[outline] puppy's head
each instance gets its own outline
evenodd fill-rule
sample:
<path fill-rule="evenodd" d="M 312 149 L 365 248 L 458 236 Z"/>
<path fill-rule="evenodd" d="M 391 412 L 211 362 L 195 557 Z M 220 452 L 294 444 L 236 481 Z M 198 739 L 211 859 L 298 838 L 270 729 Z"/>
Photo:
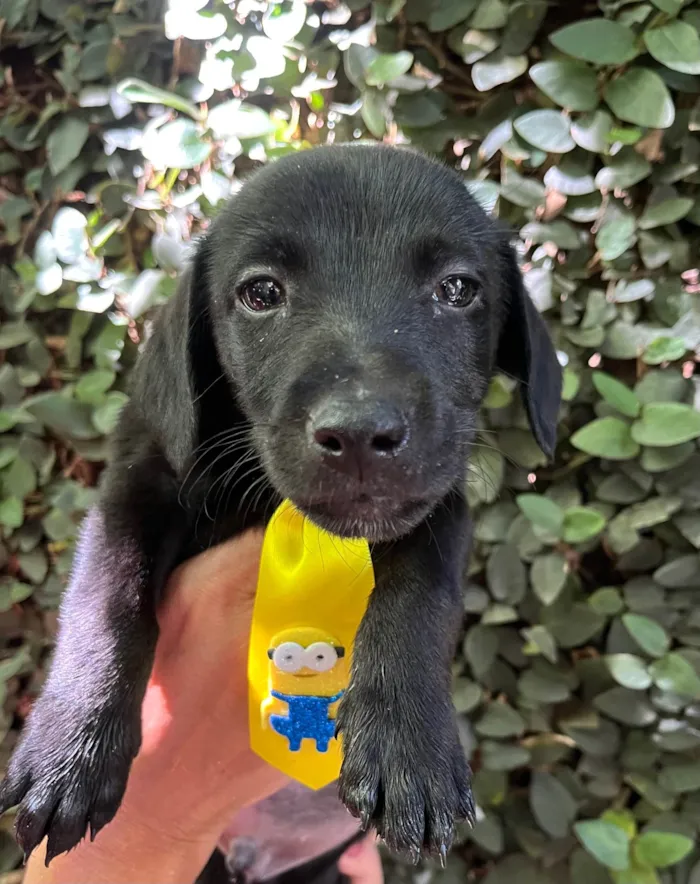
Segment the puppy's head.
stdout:
<path fill-rule="evenodd" d="M 380 146 L 327 147 L 286 157 L 255 174 L 220 216 L 202 246 L 200 262 L 218 359 L 252 427 L 254 440 L 271 483 L 319 525 L 339 535 L 389 539 L 411 530 L 464 478 L 466 456 L 477 425 L 477 414 L 493 371 L 499 368 L 518 378 L 536 438 L 547 454 L 554 448 L 561 373 L 545 327 L 523 289 L 515 258 L 503 234 L 472 200 L 458 175 L 414 152 Z"/>

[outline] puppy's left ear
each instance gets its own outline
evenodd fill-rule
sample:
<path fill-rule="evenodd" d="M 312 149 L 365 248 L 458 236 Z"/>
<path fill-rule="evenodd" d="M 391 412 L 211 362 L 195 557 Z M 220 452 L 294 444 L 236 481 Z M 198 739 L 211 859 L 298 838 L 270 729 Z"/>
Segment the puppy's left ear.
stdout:
<path fill-rule="evenodd" d="M 501 264 L 500 268 L 506 305 L 498 345 L 496 361 L 497 369 L 517 379 L 521 385 L 521 395 L 536 441 L 550 460 L 556 447 L 558 415 L 561 399 L 562 373 L 550 335 L 543 320 L 526 291 L 514 250 L 505 239 L 500 249 Z"/>

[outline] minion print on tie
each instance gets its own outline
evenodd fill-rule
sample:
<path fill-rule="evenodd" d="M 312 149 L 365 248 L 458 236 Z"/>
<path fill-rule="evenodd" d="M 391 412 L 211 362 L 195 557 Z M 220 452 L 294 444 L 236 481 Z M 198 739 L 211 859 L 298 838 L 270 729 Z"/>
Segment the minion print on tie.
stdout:
<path fill-rule="evenodd" d="M 337 538 L 316 527 L 286 501 L 270 520 L 264 540 L 251 633 L 248 665 L 250 737 L 252 750 L 285 774 L 311 788 L 320 789 L 338 778 L 342 758 L 342 738 L 335 735 L 337 709 L 348 684 L 355 636 L 375 583 L 368 542 Z"/>
<path fill-rule="evenodd" d="M 317 751 L 325 753 L 335 733 L 335 720 L 338 704 L 348 680 L 348 674 L 344 647 L 324 632 L 314 628 L 303 627 L 287 630 L 276 636 L 268 653 L 271 663 L 269 699 L 263 701 L 263 714 L 274 731 L 287 738 L 290 752 L 300 752 L 302 739 L 315 741 Z"/>

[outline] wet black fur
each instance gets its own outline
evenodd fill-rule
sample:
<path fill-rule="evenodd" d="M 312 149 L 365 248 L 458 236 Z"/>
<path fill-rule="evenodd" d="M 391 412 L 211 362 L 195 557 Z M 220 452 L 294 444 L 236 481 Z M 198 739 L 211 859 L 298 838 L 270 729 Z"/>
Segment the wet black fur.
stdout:
<path fill-rule="evenodd" d="M 48 860 L 76 845 L 89 827 L 93 835 L 113 817 L 122 799 L 130 766 L 140 744 L 140 709 L 157 641 L 156 606 L 167 576 L 180 561 L 251 526 L 264 524 L 282 497 L 289 497 L 320 525 L 340 533 L 370 538 L 377 585 L 357 638 L 351 684 L 338 713 L 345 751 L 339 790 L 344 803 L 399 851 L 444 853 L 450 847 L 455 820 L 473 816 L 470 773 L 460 744 L 450 694 L 450 663 L 462 619 L 461 580 L 470 540 L 470 522 L 462 490 L 479 407 L 495 369 L 520 379 L 523 399 L 537 440 L 547 454 L 554 449 L 561 374 L 546 328 L 526 294 L 508 238 L 472 200 L 458 175 L 410 150 L 355 145 L 323 148 L 287 157 L 259 171 L 227 206 L 202 241 L 174 299 L 163 309 L 136 372 L 130 402 L 123 412 L 99 504 L 86 519 L 61 613 L 61 625 L 52 670 L 28 721 L 0 792 L 0 811 L 19 803 L 16 835 L 27 853 L 48 835 Z M 306 421 L 310 410 L 323 398 L 396 405 L 410 422 L 407 448 L 364 477 L 330 469 L 310 443 Z M 236 295 L 242 280 L 263 272 L 275 275 L 288 291 L 288 306 L 275 314 L 247 314 Z M 466 311 L 445 310 L 430 297 L 441 277 L 463 272 L 480 281 L 481 295 Z"/>

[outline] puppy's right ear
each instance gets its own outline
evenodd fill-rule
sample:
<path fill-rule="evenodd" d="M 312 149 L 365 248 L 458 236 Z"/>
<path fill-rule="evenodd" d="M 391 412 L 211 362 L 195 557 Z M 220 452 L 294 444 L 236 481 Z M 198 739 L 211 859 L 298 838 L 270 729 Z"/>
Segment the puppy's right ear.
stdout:
<path fill-rule="evenodd" d="M 175 472 L 181 474 L 202 437 L 201 416 L 206 413 L 201 400 L 217 386 L 223 375 L 216 351 L 209 312 L 208 268 L 209 240 L 205 237 L 198 243 L 192 263 L 182 272 L 176 292 L 157 316 L 152 334 L 144 348 L 140 365 L 135 374 L 135 384 L 132 396 Z"/>
<path fill-rule="evenodd" d="M 561 400 L 562 372 L 548 329 L 525 289 L 522 275 L 513 249 L 504 238 L 501 248 L 501 269 L 506 306 L 506 310 L 498 344 L 497 368 L 520 382 L 521 395 L 535 439 L 544 453 L 551 459 L 556 445 L 558 414 Z"/>

